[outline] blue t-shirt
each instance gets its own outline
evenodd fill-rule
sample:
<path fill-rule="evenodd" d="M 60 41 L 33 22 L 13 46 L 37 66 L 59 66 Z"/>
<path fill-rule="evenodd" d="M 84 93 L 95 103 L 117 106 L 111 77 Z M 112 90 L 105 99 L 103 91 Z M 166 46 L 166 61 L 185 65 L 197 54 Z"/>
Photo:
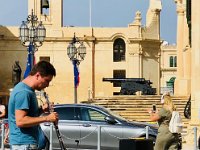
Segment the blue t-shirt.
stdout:
<path fill-rule="evenodd" d="M 34 126 L 30 127 L 18 128 L 20 127 L 16 126 L 15 110 L 25 110 L 29 113 L 27 115 L 32 117 L 36 117 L 40 115 L 39 114 L 38 104 L 35 92 L 33 89 L 24 83 L 23 82 L 19 82 L 14 88 L 10 96 L 9 101 L 8 112 L 8 116 L 10 132 L 9 131 L 10 135 L 9 134 L 10 143 L 11 145 L 16 144 L 38 144 L 38 140 L 39 130 L 40 130 L 39 125 Z"/>

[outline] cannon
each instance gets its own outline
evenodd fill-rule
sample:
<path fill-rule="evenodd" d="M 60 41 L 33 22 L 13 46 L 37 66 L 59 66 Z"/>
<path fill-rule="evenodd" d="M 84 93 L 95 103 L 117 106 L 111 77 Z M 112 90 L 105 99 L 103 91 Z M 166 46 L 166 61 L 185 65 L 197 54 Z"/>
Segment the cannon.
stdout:
<path fill-rule="evenodd" d="M 156 88 L 152 88 L 151 86 L 152 82 L 149 80 L 145 80 L 145 78 L 125 78 L 121 79 L 120 77 L 120 79 L 116 78 L 103 78 L 103 81 L 106 82 L 116 83 L 120 83 L 121 86 L 120 93 L 118 94 L 123 95 L 135 95 L 137 91 L 141 91 L 142 93 L 142 95 L 155 95 L 156 93 Z"/>

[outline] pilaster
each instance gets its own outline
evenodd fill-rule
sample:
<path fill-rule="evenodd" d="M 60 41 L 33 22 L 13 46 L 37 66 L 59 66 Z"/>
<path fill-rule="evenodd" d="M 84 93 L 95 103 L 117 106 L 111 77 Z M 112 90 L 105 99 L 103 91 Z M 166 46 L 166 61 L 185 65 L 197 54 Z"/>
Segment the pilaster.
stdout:
<path fill-rule="evenodd" d="M 200 115 L 200 83 L 200 43 L 199 41 L 200 37 L 200 13 L 199 8 L 200 10 L 200 4 L 198 0 L 192 0 L 192 22 L 192 48 L 191 46 L 192 52 L 192 62 L 191 67 L 192 65 L 191 80 L 191 103 L 192 101 L 191 109 L 191 113 L 192 113 L 191 117 L 191 122 L 198 122 L 198 126 L 199 125 Z"/>
<path fill-rule="evenodd" d="M 182 64 L 184 64 L 184 58 L 183 60 L 184 52 L 184 25 L 185 9 L 182 3 L 181 4 L 179 0 L 177 3 L 177 77 L 175 81 L 174 88 L 174 94 L 177 95 L 188 95 L 188 87 L 189 81 L 187 81 L 184 77 L 184 67 L 186 67 Z"/>

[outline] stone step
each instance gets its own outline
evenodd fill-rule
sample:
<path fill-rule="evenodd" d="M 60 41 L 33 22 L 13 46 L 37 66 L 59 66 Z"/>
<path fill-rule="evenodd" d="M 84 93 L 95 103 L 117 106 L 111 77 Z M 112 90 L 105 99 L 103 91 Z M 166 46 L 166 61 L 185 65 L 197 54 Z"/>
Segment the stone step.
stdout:
<path fill-rule="evenodd" d="M 155 104 L 159 106 L 160 105 L 161 107 L 161 104 L 157 102 L 153 102 L 149 101 L 151 102 L 123 102 L 125 103 L 117 102 L 103 102 L 105 103 L 99 102 L 95 102 L 95 104 L 102 105 L 121 105 L 119 106 L 124 105 L 144 105 L 149 106 L 147 105 L 152 106 L 154 104 Z M 188 103 L 186 102 L 174 102 L 175 107 L 177 105 L 185 105 Z"/>
<path fill-rule="evenodd" d="M 132 96 L 128 97 L 122 96 L 112 97 L 108 97 L 96 98 L 93 100 L 138 100 L 136 99 L 141 100 L 146 100 L 153 99 L 160 100 L 161 98 L 161 96 L 150 96 L 146 95 L 148 96 Z M 185 100 L 183 99 L 187 99 L 190 97 L 186 96 L 182 97 L 175 96 L 171 96 L 173 100 L 177 100 L 180 99 L 178 100 L 182 99 Z"/>
<path fill-rule="evenodd" d="M 142 104 L 154 104 L 161 105 L 160 101 L 154 101 L 150 100 L 146 101 L 139 100 L 135 101 L 136 100 L 132 101 L 134 100 L 126 101 L 119 101 L 115 100 L 117 101 L 96 101 L 92 103 L 99 104 L 123 104 L 121 105 L 126 104 L 139 104 L 137 103 Z M 178 104 L 182 105 L 187 103 L 187 101 L 183 101 L 181 100 L 179 101 L 173 101 L 173 102 L 176 106 L 177 104 L 180 105 Z"/>
<path fill-rule="evenodd" d="M 156 104 L 158 110 L 159 109 L 163 106 L 162 105 L 160 102 L 161 96 L 154 95 L 142 96 L 134 96 L 130 95 L 132 96 L 122 96 L 104 97 L 100 97 L 90 101 L 85 101 L 82 103 L 89 103 L 102 106 L 109 109 L 118 114 L 126 119 L 131 121 L 135 121 L 150 122 L 149 117 L 147 110 L 152 109 L 152 104 Z M 190 120 L 185 118 L 183 113 L 186 105 L 189 98 L 189 96 L 182 96 L 180 97 L 176 96 L 172 96 L 173 101 L 176 107 L 177 107 L 177 111 L 179 111 L 182 117 L 182 120 L 184 124 L 184 128 L 186 128 L 188 123 Z"/>
<path fill-rule="evenodd" d="M 133 120 L 142 119 L 143 120 L 144 118 L 144 122 L 146 119 L 146 121 L 150 121 L 150 117 L 148 116 L 144 116 L 140 115 L 136 116 L 127 115 L 123 115 L 123 118 L 127 119 L 131 120 L 129 119 Z M 188 122 L 188 119 L 187 119 L 183 117 L 180 118 L 182 118 L 182 122 Z M 121 116 L 122 116 L 122 115 L 121 114 Z"/>
<path fill-rule="evenodd" d="M 138 109 L 141 110 L 146 110 L 152 108 L 152 104 L 151 106 L 141 105 L 101 105 L 99 106 L 103 106 L 110 109 L 114 110 L 113 108 L 115 108 L 115 110 L 120 110 L 124 109 L 127 110 L 133 109 L 138 110 Z M 184 110 L 184 108 L 182 107 L 177 107 L 177 110 Z M 160 108 L 162 107 L 158 107 L 156 108 Z M 183 106 L 185 106 L 184 104 Z"/>
<path fill-rule="evenodd" d="M 134 121 L 132 120 L 138 121 L 147 122 L 151 122 L 149 118 L 149 116 L 133 116 L 123 115 L 124 118 L 130 121 Z M 186 127 L 188 124 L 189 121 L 191 121 L 187 119 L 182 117 L 182 121 Z"/>
<path fill-rule="evenodd" d="M 148 116 L 149 118 L 149 116 L 148 112 L 133 112 L 129 113 L 125 112 L 114 112 L 122 116 L 126 116 L 124 115 L 129 116 Z M 181 117 L 184 118 L 184 117 L 183 113 L 180 113 Z"/>
<path fill-rule="evenodd" d="M 123 103 L 121 104 L 126 103 L 153 103 L 160 104 L 160 100 L 145 100 L 147 101 L 143 100 L 118 100 L 120 101 L 116 100 L 112 100 L 106 101 L 107 100 L 102 101 L 98 100 L 99 101 L 95 101 L 95 103 Z M 188 100 L 173 100 L 174 103 L 178 103 L 179 104 L 183 103 L 187 103 Z"/>
<path fill-rule="evenodd" d="M 159 95 L 144 95 L 138 96 L 132 95 L 128 96 L 124 95 L 116 95 L 118 96 L 106 97 L 96 97 L 95 100 L 102 100 L 117 99 L 144 99 L 142 100 L 149 99 L 159 99 L 162 97 Z M 174 99 L 187 99 L 190 97 L 188 96 L 170 96 Z"/>

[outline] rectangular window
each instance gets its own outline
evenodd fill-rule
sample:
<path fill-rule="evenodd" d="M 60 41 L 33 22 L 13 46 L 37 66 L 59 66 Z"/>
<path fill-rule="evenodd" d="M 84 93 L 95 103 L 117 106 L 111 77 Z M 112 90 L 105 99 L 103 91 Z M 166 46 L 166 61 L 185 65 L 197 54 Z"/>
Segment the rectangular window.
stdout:
<path fill-rule="evenodd" d="M 126 77 L 126 70 L 113 70 L 113 78 L 116 79 L 125 79 Z M 119 80 L 118 82 L 114 82 L 113 85 L 113 87 L 121 87 L 121 83 Z"/>
<path fill-rule="evenodd" d="M 177 67 L 177 56 L 170 56 L 169 59 L 169 67 Z"/>
<path fill-rule="evenodd" d="M 48 56 L 40 56 L 39 60 L 40 58 L 40 61 L 45 61 L 50 62 L 50 57 Z"/>

